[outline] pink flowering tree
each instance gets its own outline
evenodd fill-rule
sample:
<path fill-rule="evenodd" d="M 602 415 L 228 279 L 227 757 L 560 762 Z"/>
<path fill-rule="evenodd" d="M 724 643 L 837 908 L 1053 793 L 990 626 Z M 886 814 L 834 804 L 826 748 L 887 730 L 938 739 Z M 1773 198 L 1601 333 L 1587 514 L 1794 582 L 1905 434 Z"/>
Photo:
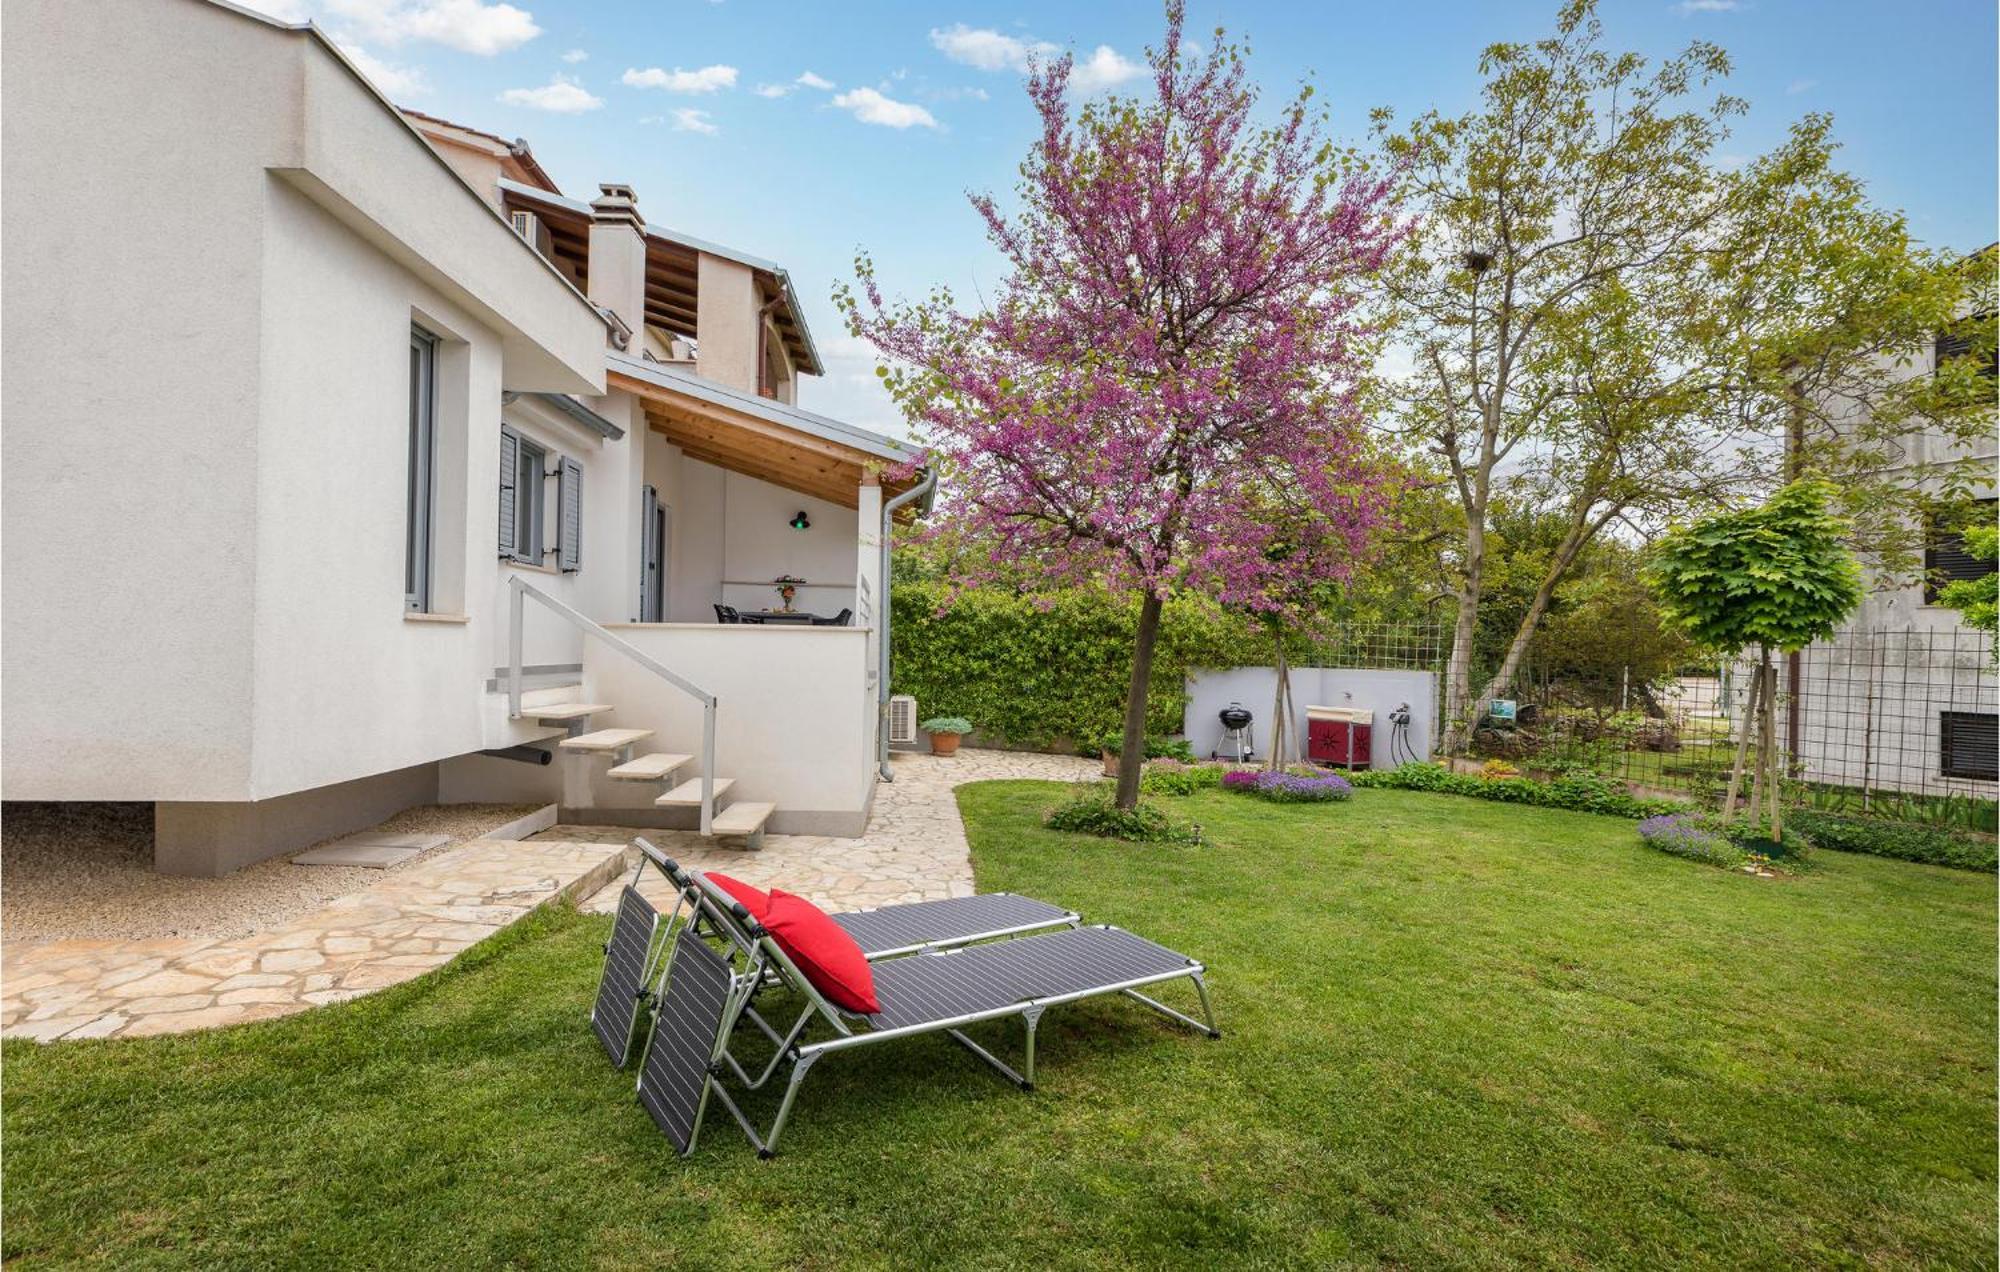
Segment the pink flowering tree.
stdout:
<path fill-rule="evenodd" d="M 1048 589 L 1087 583 L 1135 596 L 1139 607 L 1116 800 L 1127 809 L 1136 803 L 1151 665 L 1165 599 L 1182 590 L 1258 614 L 1313 581 L 1339 578 L 1382 519 L 1386 490 L 1364 442 L 1357 395 L 1372 354 L 1357 291 L 1399 238 L 1388 180 L 1369 175 L 1324 139 L 1306 87 L 1266 126 L 1252 121 L 1257 99 L 1237 49 L 1218 38 L 1204 56 L 1184 55 L 1181 3 L 1171 0 L 1164 44 L 1149 52 L 1152 94 L 1071 104 L 1069 56 L 1032 68 L 1026 89 L 1042 121 L 1011 214 L 985 194 L 971 200 L 1011 271 L 988 307 L 966 313 L 943 290 L 914 305 L 885 302 L 866 256 L 857 261 L 858 286 L 837 291 L 852 332 L 870 341 L 889 363 L 881 372 L 947 481 L 944 515 L 988 541 L 996 569 Z M 1312 551 L 1288 550 L 1285 539 L 1299 523 L 1315 527 Z M 1298 512 L 1283 519 L 1263 515 L 1275 501 Z"/>

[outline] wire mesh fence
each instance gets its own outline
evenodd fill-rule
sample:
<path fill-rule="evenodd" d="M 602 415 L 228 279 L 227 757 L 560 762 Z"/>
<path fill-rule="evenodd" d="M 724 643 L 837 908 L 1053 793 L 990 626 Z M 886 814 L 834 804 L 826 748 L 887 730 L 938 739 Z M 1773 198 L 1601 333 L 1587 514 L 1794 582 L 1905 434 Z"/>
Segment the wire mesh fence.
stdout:
<path fill-rule="evenodd" d="M 1777 655 L 1779 741 L 1789 777 L 1785 793 L 1794 804 L 1993 831 L 2000 755 L 2000 690 L 1989 636 L 1977 632 L 1941 627 L 1892 630 L 1853 628 L 1800 652 L 1795 664 Z M 1746 660 L 1657 681 L 1549 672 L 1531 660 L 1514 687 L 1513 720 L 1488 719 L 1459 751 L 1474 758 L 1501 758 L 1529 771 L 1588 767 L 1644 790 L 1719 803 L 1738 750 L 1753 664 Z"/>

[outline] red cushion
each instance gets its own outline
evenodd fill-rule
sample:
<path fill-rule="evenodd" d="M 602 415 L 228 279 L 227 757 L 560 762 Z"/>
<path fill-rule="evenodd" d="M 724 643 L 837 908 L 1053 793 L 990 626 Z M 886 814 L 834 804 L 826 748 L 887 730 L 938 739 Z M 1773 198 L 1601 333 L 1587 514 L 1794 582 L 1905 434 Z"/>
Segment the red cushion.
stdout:
<path fill-rule="evenodd" d="M 762 918 L 763 926 L 818 991 L 835 1004 L 853 1012 L 872 1014 L 880 1010 L 869 964 L 856 942 L 810 900 L 773 888 L 767 913 Z"/>
<path fill-rule="evenodd" d="M 771 902 L 770 894 L 726 875 L 714 872 L 706 872 L 706 878 L 718 888 L 743 905 L 756 920 L 762 921 L 769 909 Z"/>

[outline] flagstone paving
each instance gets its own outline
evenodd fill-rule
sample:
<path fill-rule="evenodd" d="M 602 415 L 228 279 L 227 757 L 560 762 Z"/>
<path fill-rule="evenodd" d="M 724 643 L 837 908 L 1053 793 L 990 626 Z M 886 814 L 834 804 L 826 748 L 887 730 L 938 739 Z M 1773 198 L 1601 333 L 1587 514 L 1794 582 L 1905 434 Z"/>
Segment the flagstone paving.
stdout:
<path fill-rule="evenodd" d="M 539 837 L 626 843 L 635 834 L 644 834 L 671 857 L 695 868 L 718 870 L 760 887 L 779 886 L 831 909 L 844 910 L 968 895 L 975 891 L 968 848 L 953 789 L 967 782 L 997 779 L 1087 780 L 1101 776 L 1101 763 L 1073 756 L 963 749 L 950 757 L 898 752 L 893 757 L 894 782 L 878 783 L 868 830 L 859 838 L 766 834 L 763 848 L 755 851 L 681 831 L 636 831 L 628 827 L 557 826 Z M 657 907 L 672 908 L 672 889 L 657 871 L 646 870 L 639 889 Z M 609 913 L 615 908 L 619 887 L 614 883 L 583 904 L 586 910 Z"/>
<path fill-rule="evenodd" d="M 636 832 L 628 827 L 559 826 L 525 842 L 480 840 L 440 853 L 268 931 L 231 939 L 179 938 L 0 941 L 0 1034 L 42 1040 L 143 1036 L 219 1026 L 289 1014 L 396 984 L 424 973 L 557 896 L 587 897 L 585 908 L 602 911 L 613 907 L 629 839 L 642 832 L 690 866 L 725 870 L 759 886 L 778 885 L 833 908 L 848 909 L 971 894 L 973 886 L 969 851 L 952 789 L 969 781 L 1012 778 L 1084 780 L 1098 775 L 1098 764 L 1082 758 L 963 749 L 953 757 L 897 755 L 894 782 L 879 785 L 867 833 L 859 838 L 767 835 L 762 850 L 724 846 L 685 831 Z M 649 870 L 641 888 L 658 906 L 672 903 L 664 882 Z"/>
<path fill-rule="evenodd" d="M 592 893 L 622 867 L 622 846 L 602 843 L 535 843 L 481 840 L 441 853 L 269 931 L 232 939 L 172 938 L 0 942 L 0 1034 L 42 1040 L 142 1036 L 211 1027 L 283 1015 L 389 986 L 422 974 L 555 897 Z"/>

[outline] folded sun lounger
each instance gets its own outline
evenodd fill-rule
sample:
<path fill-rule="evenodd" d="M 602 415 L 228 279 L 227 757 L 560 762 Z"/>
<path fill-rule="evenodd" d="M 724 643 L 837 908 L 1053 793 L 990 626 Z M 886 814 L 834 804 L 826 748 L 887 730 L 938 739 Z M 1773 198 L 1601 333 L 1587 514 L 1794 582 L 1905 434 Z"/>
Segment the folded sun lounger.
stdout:
<path fill-rule="evenodd" d="M 737 899 L 702 872 L 684 869 L 641 836 L 633 841 L 642 856 L 633 878 L 621 892 L 612 938 L 604 947 L 605 960 L 591 1014 L 591 1026 L 616 1067 L 623 1068 L 644 1022 L 644 1009 L 658 994 L 677 947 L 669 939 L 672 919 L 688 906 L 692 922 L 704 913 L 694 902 L 697 895 L 708 898 L 724 914 Z M 1078 924 L 1081 916 L 1064 908 L 1030 898 L 1002 892 L 830 914 L 871 961 Z M 679 895 L 672 915 L 665 920 L 634 885 L 649 863 L 671 882 Z M 743 1016 L 782 1051 L 783 1037 L 747 1004 Z M 738 1069 L 739 1078 L 754 1089 L 770 1076 L 770 1068 L 754 1080 Z M 795 1028 L 803 1028 L 812 1014 L 808 1007 Z"/>
<path fill-rule="evenodd" d="M 944 1033 L 1026 1091 L 1034 1089 L 1036 1029 L 1047 1008 L 1103 995 L 1118 994 L 1218 1038 L 1200 963 L 1124 930 L 1106 925 L 1070 927 L 977 944 L 962 944 L 869 962 L 877 1010 L 866 1014 L 843 1010 L 826 996 L 746 907 L 696 886 L 688 891 L 696 919 L 680 929 L 638 1075 L 638 1100 L 684 1156 L 693 1151 L 709 1101 L 718 1099 L 764 1158 L 773 1155 L 808 1072 L 822 1056 L 926 1034 Z M 758 1087 L 728 1055 L 729 1039 L 757 993 L 773 984 L 800 995 L 806 1002 L 805 1018 L 830 1025 L 833 1037 L 804 1043 L 802 1025 L 782 1037 L 765 1028 L 778 1047 L 764 1075 L 789 1062 L 789 1078 L 770 1127 L 761 1134 L 724 1085 L 724 1071 L 733 1071 L 746 1087 Z M 1008 1017 L 1020 1017 L 1025 1029 L 1024 1060 L 1019 1072 L 965 1035 L 966 1026 Z M 1140 991 L 1183 978 L 1193 983 L 1203 1019 L 1196 1019 Z"/>

